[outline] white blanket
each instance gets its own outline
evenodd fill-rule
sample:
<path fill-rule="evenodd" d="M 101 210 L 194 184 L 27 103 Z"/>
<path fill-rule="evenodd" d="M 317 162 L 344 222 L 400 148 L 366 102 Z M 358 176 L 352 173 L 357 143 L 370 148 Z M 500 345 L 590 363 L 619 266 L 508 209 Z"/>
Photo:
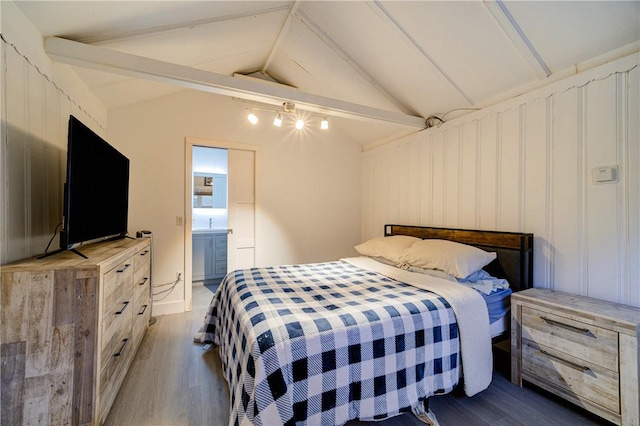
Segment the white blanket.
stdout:
<path fill-rule="evenodd" d="M 485 389 L 491 384 L 493 364 L 489 319 L 487 307 L 481 295 L 471 288 L 453 282 L 423 274 L 415 273 L 386 265 L 366 257 L 343 258 L 342 260 L 357 267 L 373 271 L 413 286 L 431 291 L 445 298 L 452 308 L 456 316 L 459 332 L 462 366 L 464 378 L 464 390 L 466 395 L 471 396 Z"/>

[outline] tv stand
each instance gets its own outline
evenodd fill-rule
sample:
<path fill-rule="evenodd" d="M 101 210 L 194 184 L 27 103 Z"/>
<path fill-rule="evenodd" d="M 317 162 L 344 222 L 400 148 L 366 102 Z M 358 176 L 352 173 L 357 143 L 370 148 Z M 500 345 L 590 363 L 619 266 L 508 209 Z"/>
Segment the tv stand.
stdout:
<path fill-rule="evenodd" d="M 36 259 L 43 259 L 56 254 L 66 251 L 70 251 L 81 257 L 85 259 L 89 259 L 88 257 L 79 251 L 74 248 L 70 248 L 72 249 L 59 249 L 52 252 L 46 253 L 42 255 L 37 257 Z"/>
<path fill-rule="evenodd" d="M 85 259 L 89 259 L 88 257 L 79 251 L 73 248 L 68 250 L 70 251 Z"/>

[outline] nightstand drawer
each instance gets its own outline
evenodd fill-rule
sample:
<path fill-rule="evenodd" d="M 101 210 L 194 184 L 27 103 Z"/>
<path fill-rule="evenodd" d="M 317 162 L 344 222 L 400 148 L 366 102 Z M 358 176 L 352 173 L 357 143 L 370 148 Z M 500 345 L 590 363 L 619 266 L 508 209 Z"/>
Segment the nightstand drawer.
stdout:
<path fill-rule="evenodd" d="M 607 369 L 545 346 L 539 346 L 532 342 L 523 340 L 522 351 L 522 370 L 525 376 L 532 376 L 547 382 L 554 386 L 565 390 L 571 396 L 581 401 L 585 399 L 602 407 L 616 414 L 620 414 L 619 385 L 618 374 L 614 371 Z"/>
<path fill-rule="evenodd" d="M 522 307 L 522 338 L 565 353 L 577 358 L 610 370 L 618 372 L 618 333 L 583 322 L 552 314 L 548 312 L 527 307 Z"/>

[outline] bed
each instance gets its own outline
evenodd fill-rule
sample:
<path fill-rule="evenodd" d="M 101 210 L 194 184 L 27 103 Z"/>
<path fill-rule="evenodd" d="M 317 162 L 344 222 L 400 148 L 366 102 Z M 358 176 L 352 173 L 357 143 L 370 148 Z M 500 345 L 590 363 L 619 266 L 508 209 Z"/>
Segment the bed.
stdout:
<path fill-rule="evenodd" d="M 476 252 L 485 263 L 481 269 L 495 278 L 508 280 L 510 291 L 518 291 L 532 286 L 532 234 L 394 225 L 384 225 L 384 237 L 375 241 L 393 249 L 389 256 L 374 250 L 367 255 L 330 262 L 302 265 L 287 265 L 233 271 L 225 277 L 214 296 L 196 341 L 219 346 L 224 376 L 230 387 L 230 425 L 315 424 L 343 424 L 352 419 L 379 420 L 410 411 L 420 417 L 426 415 L 424 402 L 429 396 L 447 393 L 460 385 L 470 397 L 490 385 L 492 373 L 491 341 L 508 336 L 506 316 L 490 325 L 489 301 L 474 289 L 433 274 L 430 266 L 411 261 L 412 248 L 454 242 L 481 249 Z M 356 246 L 361 254 L 368 250 Z M 466 275 L 465 264 L 459 274 Z M 487 262 L 487 254 L 495 258 Z"/>

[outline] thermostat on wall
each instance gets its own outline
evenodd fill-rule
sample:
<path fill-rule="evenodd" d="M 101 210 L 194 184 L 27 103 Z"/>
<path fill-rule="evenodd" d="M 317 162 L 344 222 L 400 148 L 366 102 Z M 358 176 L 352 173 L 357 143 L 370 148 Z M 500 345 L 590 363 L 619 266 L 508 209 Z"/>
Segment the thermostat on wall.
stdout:
<path fill-rule="evenodd" d="M 618 165 L 612 166 L 606 166 L 596 167 L 592 170 L 593 176 L 593 183 L 610 183 L 618 181 Z"/>

